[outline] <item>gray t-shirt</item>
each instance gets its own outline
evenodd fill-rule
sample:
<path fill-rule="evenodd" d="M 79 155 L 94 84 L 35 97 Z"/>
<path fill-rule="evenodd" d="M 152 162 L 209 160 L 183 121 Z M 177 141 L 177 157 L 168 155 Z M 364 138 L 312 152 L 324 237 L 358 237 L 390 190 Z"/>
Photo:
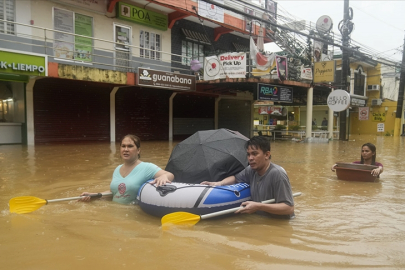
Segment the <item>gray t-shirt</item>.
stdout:
<path fill-rule="evenodd" d="M 252 200 L 256 202 L 260 202 L 266 200 L 275 199 L 275 203 L 284 203 L 290 206 L 294 205 L 293 197 L 290 184 L 289 179 L 285 170 L 281 166 L 271 163 L 269 167 L 265 173 L 261 176 L 249 166 L 235 176 L 236 180 L 238 183 L 242 182 L 250 184 L 251 196 Z M 268 215 L 272 217 L 289 219 L 295 216 L 294 214 L 290 215 L 276 215 L 261 211 L 257 211 L 260 214 Z"/>

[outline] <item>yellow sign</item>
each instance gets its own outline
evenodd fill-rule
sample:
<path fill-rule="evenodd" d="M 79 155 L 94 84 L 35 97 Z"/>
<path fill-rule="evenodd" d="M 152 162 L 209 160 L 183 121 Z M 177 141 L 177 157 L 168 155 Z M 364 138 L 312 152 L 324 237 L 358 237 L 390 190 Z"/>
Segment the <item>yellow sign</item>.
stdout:
<path fill-rule="evenodd" d="M 372 118 L 373 120 L 371 121 L 380 122 L 385 122 L 386 116 L 386 114 L 384 113 L 372 113 Z"/>
<path fill-rule="evenodd" d="M 321 62 L 315 62 L 314 69 L 314 83 L 327 82 L 334 82 L 335 78 L 335 68 L 336 66 L 335 61 L 325 61 Z"/>

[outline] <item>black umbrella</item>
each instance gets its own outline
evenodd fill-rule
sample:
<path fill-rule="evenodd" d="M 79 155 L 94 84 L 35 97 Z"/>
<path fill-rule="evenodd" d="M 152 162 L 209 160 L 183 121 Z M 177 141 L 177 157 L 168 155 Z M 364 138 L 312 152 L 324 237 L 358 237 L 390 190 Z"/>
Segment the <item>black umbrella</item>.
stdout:
<path fill-rule="evenodd" d="M 199 183 L 203 181 L 211 181 L 215 182 L 236 174 L 245 168 L 248 164 L 247 156 L 245 146 L 246 143 L 249 139 L 238 132 L 225 129 L 212 130 L 199 131 L 178 144 L 173 150 L 165 170 L 173 173 L 175 177 L 174 181 L 186 183 Z"/>

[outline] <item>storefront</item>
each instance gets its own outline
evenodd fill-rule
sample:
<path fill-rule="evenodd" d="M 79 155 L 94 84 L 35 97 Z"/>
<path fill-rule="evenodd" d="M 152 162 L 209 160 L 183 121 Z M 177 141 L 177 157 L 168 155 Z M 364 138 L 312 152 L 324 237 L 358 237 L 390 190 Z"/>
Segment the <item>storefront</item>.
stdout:
<path fill-rule="evenodd" d="M 47 58 L 45 55 L 20 53 L 15 51 L 7 50 L 0 50 L 0 144 L 19 144 L 26 143 L 27 131 L 26 119 L 25 92 L 26 85 L 31 77 L 43 76 L 47 76 Z"/>

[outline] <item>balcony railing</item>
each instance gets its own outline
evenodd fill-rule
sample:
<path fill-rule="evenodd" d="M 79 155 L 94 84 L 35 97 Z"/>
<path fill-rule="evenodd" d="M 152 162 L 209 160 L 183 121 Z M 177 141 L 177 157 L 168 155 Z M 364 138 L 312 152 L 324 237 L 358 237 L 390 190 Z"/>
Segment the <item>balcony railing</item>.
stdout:
<path fill-rule="evenodd" d="M 14 25 L 15 34 L 10 34 L 0 33 L 0 48 L 28 53 L 34 53 L 48 55 L 48 61 L 76 65 L 89 66 L 102 69 L 106 69 L 127 72 L 137 72 L 138 67 L 167 71 L 171 72 L 176 71 L 185 74 L 194 74 L 189 67 L 182 66 L 182 58 L 187 58 L 191 61 L 191 57 L 184 56 L 164 51 L 148 49 L 138 46 L 130 44 L 123 44 L 115 41 L 75 34 L 42 27 L 4 20 L 0 20 L 0 22 L 6 22 Z M 64 42 L 54 38 L 59 35 L 60 36 L 71 36 L 72 40 L 76 40 L 76 45 L 80 45 L 76 39 L 78 37 L 86 40 L 91 40 L 91 51 L 85 52 L 81 52 L 75 51 L 75 43 L 67 44 L 71 46 L 56 46 Z M 249 57 L 246 58 L 247 77 L 257 76 L 251 69 Z M 266 78 L 276 79 L 278 75 L 268 74 Z M 88 58 L 90 61 L 82 61 L 83 58 Z M 86 54 L 84 56 L 79 54 Z M 149 57 L 144 56 L 149 55 Z"/>

